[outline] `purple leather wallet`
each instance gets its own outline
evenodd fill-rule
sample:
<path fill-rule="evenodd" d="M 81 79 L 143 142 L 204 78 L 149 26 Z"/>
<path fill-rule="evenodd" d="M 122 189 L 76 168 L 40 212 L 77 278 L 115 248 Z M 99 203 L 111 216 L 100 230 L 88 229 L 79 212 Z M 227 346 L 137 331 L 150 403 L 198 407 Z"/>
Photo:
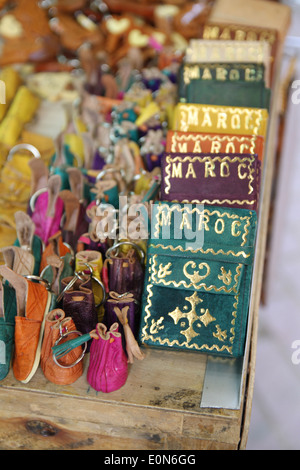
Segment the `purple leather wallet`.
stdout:
<path fill-rule="evenodd" d="M 259 199 L 261 164 L 256 154 L 238 154 L 212 153 L 190 154 L 165 153 L 162 160 L 162 171 L 161 200 L 185 203 L 198 203 L 210 205 L 257 210 Z"/>

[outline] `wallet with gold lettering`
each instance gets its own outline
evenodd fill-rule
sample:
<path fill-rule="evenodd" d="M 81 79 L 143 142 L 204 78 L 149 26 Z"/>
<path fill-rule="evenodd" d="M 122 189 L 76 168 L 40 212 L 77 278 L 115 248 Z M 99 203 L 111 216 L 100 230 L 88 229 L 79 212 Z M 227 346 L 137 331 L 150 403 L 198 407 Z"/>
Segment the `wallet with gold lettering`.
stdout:
<path fill-rule="evenodd" d="M 152 347 L 181 349 L 190 351 L 234 357 L 243 355 L 246 335 L 257 220 L 255 212 L 242 209 L 231 209 L 174 203 L 156 202 L 153 207 L 151 237 L 148 241 L 147 256 L 147 264 L 141 308 L 141 322 L 139 336 L 140 343 Z"/>
<path fill-rule="evenodd" d="M 257 210 L 259 199 L 260 185 L 261 164 L 256 154 L 179 154 L 165 153 L 162 160 L 161 200 L 166 201 L 171 201 L 186 202 L 228 207 L 245 208 L 253 210 Z"/>
<path fill-rule="evenodd" d="M 255 26 L 235 24 L 224 24 L 209 22 L 199 26 L 198 34 L 198 38 L 209 40 L 224 40 L 247 41 L 261 41 L 266 42 L 270 45 L 271 69 L 271 76 L 273 74 L 278 45 L 278 32 L 276 29 L 259 27 Z"/>
<path fill-rule="evenodd" d="M 199 63 L 215 63 L 219 62 L 230 63 L 238 63 L 242 62 L 247 63 L 256 63 L 263 64 L 265 68 L 265 78 L 266 86 L 269 87 L 271 80 L 271 49 L 269 43 L 262 41 L 246 41 L 224 40 L 215 40 L 191 39 L 186 50 L 184 61 L 188 64 Z"/>
<path fill-rule="evenodd" d="M 178 76 L 179 88 L 189 84 L 195 80 L 198 84 L 203 81 L 214 81 L 214 80 L 227 83 L 228 82 L 264 82 L 265 78 L 265 68 L 264 64 L 258 63 L 188 63 L 182 62 L 179 67 Z"/>
<path fill-rule="evenodd" d="M 213 105 L 250 107 L 264 108 L 269 110 L 270 104 L 271 90 L 265 87 L 264 83 L 236 82 L 223 82 L 212 80 L 209 82 L 204 82 L 198 83 L 194 81 L 185 87 L 183 92 L 179 98 L 179 102 L 190 103 L 195 103 Z"/>
<path fill-rule="evenodd" d="M 260 135 L 265 138 L 266 137 L 268 121 L 268 110 L 260 108 L 225 106 L 197 104 L 188 104 L 178 103 L 175 107 L 174 112 L 172 130 L 187 132 L 202 132 L 228 134 L 241 135 Z"/>
<path fill-rule="evenodd" d="M 165 151 L 173 153 L 242 153 L 257 154 L 260 161 L 263 162 L 264 150 L 264 140 L 263 136 L 247 135 L 220 134 L 193 132 L 184 132 L 167 130 Z"/>
<path fill-rule="evenodd" d="M 264 77 L 264 64 L 182 64 L 179 71 L 178 78 L 178 101 L 188 103 L 212 104 L 230 106 L 256 107 L 269 109 L 270 102 L 271 90 L 265 86 Z"/>

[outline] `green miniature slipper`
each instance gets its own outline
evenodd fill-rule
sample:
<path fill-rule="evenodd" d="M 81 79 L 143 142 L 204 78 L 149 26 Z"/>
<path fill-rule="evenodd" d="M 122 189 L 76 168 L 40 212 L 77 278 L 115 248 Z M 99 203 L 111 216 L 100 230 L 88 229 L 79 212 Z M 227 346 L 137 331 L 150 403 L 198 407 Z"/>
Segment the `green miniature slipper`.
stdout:
<path fill-rule="evenodd" d="M 15 317 L 17 311 L 16 296 L 15 291 L 9 284 L 0 284 L 0 354 L 0 380 L 3 380 L 7 375 L 9 371 L 11 363 L 14 345 Z"/>

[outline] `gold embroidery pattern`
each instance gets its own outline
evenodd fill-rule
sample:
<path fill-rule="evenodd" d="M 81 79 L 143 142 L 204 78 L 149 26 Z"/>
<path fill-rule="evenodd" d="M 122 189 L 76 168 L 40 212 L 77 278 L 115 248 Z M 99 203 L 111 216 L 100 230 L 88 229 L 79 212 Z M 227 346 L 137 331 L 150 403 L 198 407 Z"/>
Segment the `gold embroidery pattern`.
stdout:
<path fill-rule="evenodd" d="M 237 316 L 237 311 L 239 296 L 237 295 L 233 298 L 235 298 L 235 302 L 233 305 L 233 306 L 235 309 L 232 313 L 232 319 L 231 321 L 232 327 L 230 330 L 230 331 L 232 335 L 230 339 L 230 341 L 233 345 L 233 342 L 235 334 L 235 324 Z"/>
<path fill-rule="evenodd" d="M 196 267 L 196 263 L 194 261 L 190 261 L 185 264 L 183 270 L 184 275 L 192 282 L 188 283 L 182 278 L 178 283 L 174 280 L 166 280 L 158 276 L 158 272 L 156 268 L 157 264 L 157 254 L 154 254 L 151 258 L 151 266 L 150 277 L 153 283 L 157 285 L 161 284 L 166 287 L 173 286 L 177 288 L 182 286 L 188 289 L 193 288 L 198 290 L 202 288 L 208 292 L 212 291 L 219 292 L 232 293 L 230 292 L 238 293 L 238 289 L 239 281 L 241 274 L 242 266 L 243 266 L 240 262 L 236 267 L 236 273 L 234 277 L 234 285 L 228 289 L 225 284 L 225 286 L 217 287 L 214 284 L 208 285 L 205 283 L 200 283 L 201 280 L 207 277 L 210 273 L 210 266 L 206 263 L 200 263 L 198 268 L 205 266 L 207 271 L 204 276 L 200 276 L 197 271 L 190 275 L 186 270 L 187 265 L 191 265 L 193 269 Z"/>
<path fill-rule="evenodd" d="M 221 163 L 227 160 L 231 163 L 237 162 L 242 163 L 248 162 L 248 166 L 249 176 L 248 174 L 249 181 L 248 186 L 250 195 L 254 189 L 252 183 L 254 179 L 253 174 L 255 170 L 252 165 L 255 160 L 255 156 L 249 157 L 236 157 L 238 156 L 232 158 L 228 157 L 200 157 L 196 156 L 194 157 L 186 156 L 182 158 L 181 156 L 171 157 L 169 154 L 166 158 L 167 164 L 165 168 L 166 173 L 165 180 L 165 193 L 169 194 L 171 188 L 170 177 L 171 177 L 170 172 L 171 164 L 177 161 L 184 163 L 187 161 L 191 163 L 196 161 L 202 163 L 208 161 L 217 161 Z M 209 202 L 212 204 L 216 202 L 223 203 L 221 202 L 237 203 L 241 204 L 245 203 L 252 204 L 255 202 L 246 200 L 244 201 L 235 200 L 235 201 L 224 200 L 220 201 L 216 199 L 217 200 L 211 201 L 206 200 L 202 201 L 197 200 L 189 201 L 183 201 L 181 202 L 201 203 L 205 203 Z"/>
<path fill-rule="evenodd" d="M 232 274 L 230 269 L 227 273 L 224 267 L 221 267 L 221 275 L 218 275 L 218 279 L 221 280 L 224 284 L 229 285 L 231 284 L 232 280 Z"/>
<path fill-rule="evenodd" d="M 251 215 L 241 217 L 236 214 L 231 214 L 228 212 L 224 212 L 222 213 L 216 209 L 212 210 L 208 209 L 204 209 L 202 212 L 199 208 L 195 207 L 192 210 L 185 206 L 181 208 L 179 204 L 175 204 L 170 207 L 166 204 L 162 203 L 157 206 L 158 208 L 156 215 L 156 223 L 154 227 L 154 237 L 158 239 L 159 233 L 159 227 L 162 225 L 159 218 L 160 215 L 166 207 L 168 211 L 168 215 L 173 211 L 186 212 L 190 214 L 196 213 L 200 215 L 204 214 L 204 213 L 210 216 L 216 214 L 220 217 L 227 217 L 230 219 L 237 219 L 241 221 L 247 220 L 244 228 L 244 233 L 242 237 L 243 242 L 240 246 L 245 246 L 249 232 L 248 228 L 250 225 L 250 220 L 252 216 L 251 212 L 248 213 Z M 201 248 L 194 251 L 191 250 L 189 251 L 196 252 L 203 250 Z M 174 251 L 177 248 L 173 248 Z M 181 251 L 186 251 L 182 249 Z"/>
<path fill-rule="evenodd" d="M 151 319 L 150 333 L 153 334 L 157 334 L 159 331 L 164 329 L 164 326 L 162 325 L 164 318 L 165 317 L 161 317 L 156 321 L 153 319 Z"/>
<path fill-rule="evenodd" d="M 189 344 L 190 339 L 195 335 L 195 331 L 193 334 L 190 324 L 188 329 L 184 330 L 186 338 L 190 338 L 189 341 L 180 342 L 177 338 L 171 341 L 167 338 L 163 339 L 158 336 L 154 337 L 153 334 L 148 334 L 147 331 L 149 327 L 148 322 L 151 316 L 150 310 L 152 305 L 151 297 L 154 295 L 152 291 L 153 285 L 148 283 L 147 288 L 147 304 L 145 308 L 146 315 L 144 319 L 145 325 L 142 329 L 142 342 L 146 342 L 149 340 L 162 346 L 166 344 L 170 347 L 174 346 L 185 347 L 189 349 L 195 349 L 199 351 L 203 350 L 208 351 L 227 352 L 228 354 L 232 354 L 232 346 L 224 344 L 220 347 L 217 343 L 210 346 L 207 344 L 198 345 L 194 343 L 193 344 Z M 235 300 L 233 306 L 236 310 L 232 311 L 232 322 L 231 320 L 232 327 L 230 330 L 231 336 L 229 339 L 230 344 L 233 344 L 235 337 L 235 325 L 239 295 L 234 296 Z M 215 321 L 214 317 L 209 318 L 209 313 L 204 309 L 204 314 L 200 320 L 205 326 L 205 322 L 208 325 L 211 321 Z M 213 337 L 217 338 L 219 335 L 221 337 L 221 341 L 225 341 L 225 336 L 223 332 L 217 328 L 217 333 L 213 333 Z M 180 310 L 178 307 L 168 315 L 172 314 L 172 318 L 179 319 L 180 314 Z M 190 299 L 193 297 L 194 307 L 196 304 L 194 303 L 202 300 L 196 301 L 196 291 Z M 190 322 L 194 321 L 194 314 L 190 312 Z"/>
<path fill-rule="evenodd" d="M 266 29 L 258 27 L 250 27 L 246 25 L 225 24 L 221 25 L 213 23 L 211 23 L 204 26 L 203 35 L 203 39 L 239 40 L 255 41 L 260 40 L 265 41 L 272 45 L 276 42 L 277 36 L 275 31 L 271 29 Z M 232 39 L 232 34 L 234 34 L 234 38 Z"/>
<path fill-rule="evenodd" d="M 194 250 L 190 248 L 188 248 L 184 249 L 182 246 L 178 245 L 175 247 L 171 245 L 153 244 L 149 244 L 149 247 L 154 248 L 160 248 L 166 250 L 176 251 L 187 252 L 195 253 L 200 252 L 204 254 L 210 253 L 214 255 L 218 255 L 220 254 L 227 255 L 231 255 L 236 257 L 243 256 L 246 260 L 250 255 L 251 254 L 247 254 L 243 251 L 236 252 L 236 253 L 231 250 L 230 250 L 226 252 L 222 249 L 215 251 L 211 248 L 204 250 L 201 248 Z"/>
<path fill-rule="evenodd" d="M 217 203 L 218 204 L 226 204 L 224 203 L 231 204 L 240 204 L 238 205 L 248 204 L 248 205 L 257 203 L 255 202 L 257 201 L 239 200 L 230 200 L 226 199 L 220 200 L 219 199 L 209 200 L 205 199 L 201 200 L 196 199 L 190 200 L 185 199 L 180 201 L 182 203 L 207 204 L 213 205 Z M 175 203 L 179 202 L 179 200 L 174 200 L 171 202 L 175 202 Z"/>
<path fill-rule="evenodd" d="M 199 105 L 197 106 L 189 104 L 187 105 L 180 103 L 175 111 L 176 116 L 176 111 L 180 113 L 179 128 L 174 129 L 178 131 L 189 132 L 189 116 L 192 116 L 193 122 L 198 126 L 199 111 L 203 112 L 204 115 L 209 115 L 210 112 L 217 117 L 221 115 L 230 116 L 238 115 L 247 117 L 247 121 L 248 123 L 251 116 L 254 121 L 254 126 L 251 130 L 251 135 L 259 135 L 262 130 L 260 128 L 267 116 L 267 110 L 260 108 L 233 107 L 229 106 L 225 107 L 215 105 L 213 106 L 209 106 Z M 239 128 L 232 129 L 233 133 L 238 133 Z M 244 129 L 242 133 L 246 133 Z"/>
<path fill-rule="evenodd" d="M 202 270 L 203 268 L 207 270 L 206 271 L 204 275 L 199 275 L 199 271 L 195 271 L 191 274 L 187 272 L 187 267 L 190 266 L 194 269 L 196 267 L 196 263 L 193 261 L 189 261 L 184 265 L 183 270 L 183 272 L 186 277 L 190 280 L 193 286 L 200 282 L 201 280 L 206 278 L 210 273 L 210 268 L 208 264 L 204 262 L 200 263 L 198 267 Z"/>
<path fill-rule="evenodd" d="M 166 264 L 168 265 L 163 266 L 162 262 L 159 266 L 159 269 L 157 273 L 158 278 L 160 279 L 164 278 L 172 273 L 172 271 L 168 269 L 172 266 L 171 262 L 170 262 Z"/>
<path fill-rule="evenodd" d="M 191 307 L 190 311 L 186 312 L 182 312 L 177 306 L 175 310 L 167 314 L 173 319 L 176 326 L 180 320 L 186 318 L 188 321 L 189 326 L 185 330 L 181 330 L 180 333 L 185 336 L 187 343 L 190 343 L 193 338 L 199 335 L 193 328 L 195 322 L 197 322 L 197 327 L 201 328 L 199 321 L 203 323 L 206 327 L 210 322 L 217 320 L 209 313 L 208 309 L 200 309 L 202 314 L 204 311 L 204 315 L 200 316 L 196 313 L 196 306 L 204 301 L 198 297 L 197 292 L 194 292 L 190 297 L 186 297 L 185 300 L 189 302 Z"/>
<path fill-rule="evenodd" d="M 184 85 L 190 85 L 190 83 L 196 80 L 203 82 L 215 81 L 220 82 L 232 82 L 230 83 L 241 81 L 255 83 L 261 83 L 264 79 L 264 74 L 261 67 L 256 68 L 254 63 L 251 67 L 247 64 L 238 64 L 237 68 L 234 63 L 225 63 L 219 64 L 207 64 L 203 65 L 197 64 L 185 64 L 182 70 L 182 77 Z"/>
<path fill-rule="evenodd" d="M 193 134 L 188 133 L 180 135 L 175 131 L 171 138 L 171 144 L 172 152 L 175 153 L 176 144 L 191 141 L 196 142 L 199 140 L 204 142 L 207 141 L 213 142 L 216 138 L 213 134 L 198 135 L 197 133 Z M 221 142 L 226 141 L 229 143 L 233 143 L 236 141 L 239 143 L 243 143 L 248 140 L 250 143 L 249 153 L 252 154 L 257 153 L 255 152 L 257 136 L 253 135 L 254 136 L 249 136 L 249 140 L 245 137 L 233 136 L 225 136 L 219 135 L 216 141 Z"/>
<path fill-rule="evenodd" d="M 240 62 L 249 63 L 253 62 L 257 63 L 266 62 L 270 56 L 271 47 L 269 43 L 261 41 L 258 44 L 257 41 L 247 41 L 227 40 L 223 41 L 211 39 L 208 40 L 204 39 L 191 39 L 186 52 L 185 62 L 189 64 L 191 63 L 208 62 Z"/>
<path fill-rule="evenodd" d="M 225 330 L 222 331 L 219 325 L 216 325 L 217 332 L 215 333 L 214 331 L 213 336 L 216 338 L 220 341 L 225 341 L 227 338 L 227 331 Z"/>

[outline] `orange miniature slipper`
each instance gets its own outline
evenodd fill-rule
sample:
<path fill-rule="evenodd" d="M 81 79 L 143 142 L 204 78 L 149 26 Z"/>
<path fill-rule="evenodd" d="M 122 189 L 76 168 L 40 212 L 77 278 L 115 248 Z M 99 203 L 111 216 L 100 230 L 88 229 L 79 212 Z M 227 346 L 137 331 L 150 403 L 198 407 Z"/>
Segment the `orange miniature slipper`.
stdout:
<path fill-rule="evenodd" d="M 70 351 L 58 360 L 53 354 L 52 348 L 58 344 L 62 344 L 68 341 L 83 335 L 76 330 L 74 322 L 71 317 L 66 317 L 65 312 L 61 309 L 54 309 L 48 313 L 46 318 L 44 339 L 43 340 L 41 355 L 41 368 L 46 378 L 53 383 L 60 385 L 68 385 L 73 383 L 83 374 L 83 357 L 87 348 L 80 345 Z"/>
<path fill-rule="evenodd" d="M 0 273 L 6 281 L 8 281 L 15 290 L 17 305 L 17 314 L 15 318 L 15 348 L 13 362 L 13 370 L 15 378 L 24 383 L 28 383 L 35 373 L 39 365 L 45 321 L 51 302 L 51 294 L 43 283 L 37 283 L 22 276 L 16 273 L 6 266 L 0 266 Z"/>

